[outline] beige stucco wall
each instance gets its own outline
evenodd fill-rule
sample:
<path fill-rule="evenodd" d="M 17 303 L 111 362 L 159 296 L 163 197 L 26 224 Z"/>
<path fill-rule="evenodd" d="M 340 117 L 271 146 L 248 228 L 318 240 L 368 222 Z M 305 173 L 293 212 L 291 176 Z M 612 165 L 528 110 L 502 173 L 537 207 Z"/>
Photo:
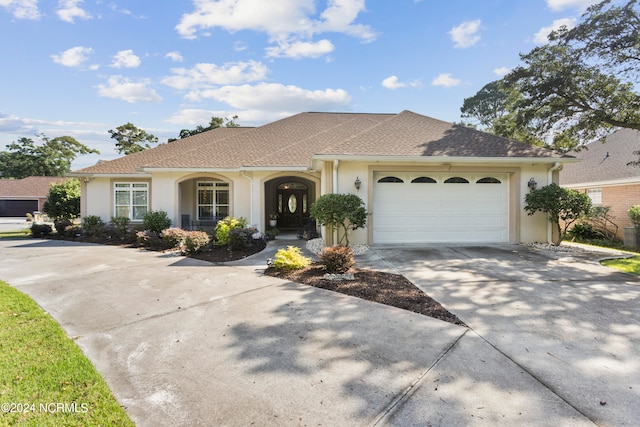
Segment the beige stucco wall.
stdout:
<path fill-rule="evenodd" d="M 365 203 L 366 210 L 370 212 L 373 202 L 373 173 L 377 171 L 391 171 L 424 170 L 454 172 L 477 172 L 482 171 L 500 173 L 508 173 L 510 178 L 509 235 L 509 243 L 534 242 L 548 242 L 550 237 L 550 227 L 545 215 L 539 214 L 529 216 L 524 209 L 524 198 L 529 189 L 527 184 L 530 178 L 534 178 L 539 188 L 552 182 L 549 171 L 553 164 L 507 164 L 497 167 L 493 164 L 462 164 L 436 165 L 414 164 L 388 164 L 378 163 L 373 165 L 365 162 L 358 162 L 340 161 L 337 166 L 337 180 L 335 184 L 338 193 L 350 193 L 358 195 Z M 360 243 L 371 244 L 373 239 L 371 223 L 376 219 L 370 213 L 367 227 L 351 232 L 349 239 L 352 244 Z M 331 162 L 326 162 L 323 171 L 323 177 L 333 178 L 335 164 Z M 360 190 L 356 189 L 354 183 L 357 177 L 361 182 Z M 325 188 L 326 192 L 330 192 L 332 188 Z M 330 235 L 326 243 L 331 243 Z"/>
<path fill-rule="evenodd" d="M 261 231 L 266 229 L 267 213 L 265 209 L 265 182 L 287 176 L 304 178 L 314 183 L 316 196 L 332 192 L 357 194 L 365 203 L 365 207 L 369 212 L 373 203 L 373 172 L 380 171 L 425 170 L 455 172 L 474 172 L 481 171 L 501 173 L 508 173 L 510 178 L 509 239 L 510 243 L 533 242 L 547 242 L 550 237 L 550 226 L 544 214 L 527 215 L 524 209 L 524 196 L 529 191 L 527 184 L 531 177 L 537 182 L 538 188 L 551 182 L 549 170 L 553 165 L 547 164 L 505 164 L 498 167 L 490 164 L 451 164 L 447 165 L 403 164 L 392 164 L 340 161 L 336 167 L 334 162 L 325 162 L 318 172 L 251 171 L 226 173 L 200 173 L 162 172 L 154 173 L 150 188 L 150 210 L 165 210 L 176 227 L 181 225 L 181 214 L 188 213 L 194 218 L 195 180 L 208 178 L 221 179 L 229 183 L 231 192 L 230 215 L 246 218 L 249 224 L 256 225 Z M 151 181 L 147 178 L 132 179 L 124 178 L 91 178 L 88 183 L 83 183 L 82 216 L 97 215 L 107 222 L 113 214 L 113 183 L 117 181 Z M 368 226 L 350 233 L 350 242 L 370 244 L 372 240 L 372 228 Z M 332 236 L 323 229 L 323 235 L 328 245 L 332 242 Z M 358 191 L 353 184 L 357 178 L 362 185 Z M 370 215 L 368 225 L 375 219 Z"/>

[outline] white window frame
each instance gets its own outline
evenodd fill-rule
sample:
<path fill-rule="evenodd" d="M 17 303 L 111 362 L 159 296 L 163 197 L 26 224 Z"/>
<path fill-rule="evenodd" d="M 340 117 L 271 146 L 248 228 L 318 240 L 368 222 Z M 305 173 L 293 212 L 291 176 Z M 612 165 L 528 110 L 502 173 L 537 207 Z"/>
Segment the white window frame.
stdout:
<path fill-rule="evenodd" d="M 215 220 L 230 215 L 230 188 L 229 183 L 223 181 L 209 180 L 207 181 L 197 181 L 196 186 L 196 219 L 200 221 L 203 220 Z M 205 191 L 205 189 L 210 189 L 212 193 L 210 199 L 206 199 L 203 204 L 201 197 L 201 191 Z M 205 207 L 209 208 L 212 215 L 205 217 L 201 215 L 201 208 Z M 223 193 L 226 193 L 226 203 L 222 203 L 220 199 Z"/>
<path fill-rule="evenodd" d="M 588 196 L 591 200 L 591 201 L 594 206 L 598 206 L 602 205 L 602 189 L 600 188 L 591 188 L 586 190 L 587 197 Z"/>
<path fill-rule="evenodd" d="M 139 222 L 143 221 L 144 216 L 149 210 L 149 184 L 146 182 L 114 182 L 113 192 L 114 202 L 114 216 L 122 216 L 127 217 L 133 222 Z M 123 199 L 118 197 L 118 193 L 128 193 L 126 203 L 120 203 Z M 127 214 L 125 215 L 122 208 L 126 208 Z M 139 202 L 141 195 L 144 203 Z"/>

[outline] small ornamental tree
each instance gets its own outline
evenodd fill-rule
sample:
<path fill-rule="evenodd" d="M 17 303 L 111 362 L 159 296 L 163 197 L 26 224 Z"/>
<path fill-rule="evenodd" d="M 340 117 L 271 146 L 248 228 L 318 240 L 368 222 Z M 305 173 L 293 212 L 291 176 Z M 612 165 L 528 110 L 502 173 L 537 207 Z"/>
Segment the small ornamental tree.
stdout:
<path fill-rule="evenodd" d="M 351 194 L 325 194 L 315 201 L 310 209 L 310 216 L 314 219 L 321 225 L 335 227 L 338 233 L 338 244 L 344 243 L 345 246 L 349 246 L 348 234 L 350 230 L 354 230 L 365 227 L 366 221 L 367 213 L 364 207 L 364 203 L 357 195 Z"/>
<path fill-rule="evenodd" d="M 74 178 L 65 181 L 59 184 L 51 184 L 48 195 L 43 207 L 48 216 L 54 219 L 72 219 L 80 216 L 80 182 Z"/>
<path fill-rule="evenodd" d="M 548 215 L 548 219 L 554 226 L 557 232 L 557 236 L 553 243 L 555 245 L 559 245 L 566 235 L 568 229 L 573 223 L 584 215 L 588 214 L 592 206 L 590 198 L 586 194 L 578 192 L 577 190 L 563 188 L 554 183 L 530 192 L 525 197 L 525 209 L 530 216 L 537 212 L 543 212 Z"/>

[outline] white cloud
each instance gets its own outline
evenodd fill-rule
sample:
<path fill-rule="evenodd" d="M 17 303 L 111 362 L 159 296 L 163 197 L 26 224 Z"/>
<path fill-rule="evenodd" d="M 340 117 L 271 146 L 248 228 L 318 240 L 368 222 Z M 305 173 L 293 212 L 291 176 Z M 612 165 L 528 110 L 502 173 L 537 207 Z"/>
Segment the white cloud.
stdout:
<path fill-rule="evenodd" d="M 211 63 L 200 63 L 191 68 L 177 68 L 170 70 L 174 75 L 163 78 L 160 82 L 175 89 L 197 89 L 204 86 L 234 84 L 258 81 L 265 79 L 269 69 L 262 63 L 255 61 L 249 61 L 247 62 L 234 62 L 226 63 L 221 66 Z"/>
<path fill-rule="evenodd" d="M 106 85 L 98 85 L 98 92 L 99 96 L 120 99 L 130 103 L 141 102 L 157 102 L 162 101 L 162 97 L 157 94 L 154 90 L 148 87 L 151 83 L 149 79 L 142 79 L 136 82 L 122 76 L 115 75 L 109 77 Z"/>
<path fill-rule="evenodd" d="M 236 115 L 239 117 L 236 121 L 240 126 L 257 126 L 275 121 L 292 115 L 301 111 L 283 111 L 270 112 L 259 110 L 235 110 L 231 111 L 192 109 L 181 109 L 165 121 L 173 124 L 185 126 L 192 126 L 203 125 L 209 122 L 212 116 L 219 117 L 230 118 Z"/>
<path fill-rule="evenodd" d="M 282 42 L 276 47 L 271 47 L 267 48 L 267 57 L 287 57 L 297 59 L 306 57 L 315 58 L 331 53 L 334 49 L 334 45 L 328 40 L 324 39 L 317 42 L 307 42 L 297 41 L 292 43 Z"/>
<path fill-rule="evenodd" d="M 493 71 L 493 73 L 501 77 L 507 74 L 511 71 L 511 68 L 505 67 L 498 67 L 500 68 L 495 68 Z"/>
<path fill-rule="evenodd" d="M 74 23 L 75 18 L 86 19 L 92 19 L 91 15 L 79 6 L 85 0 L 58 0 L 58 8 L 56 12 L 60 19 L 67 22 Z"/>
<path fill-rule="evenodd" d="M 194 0 L 195 11 L 183 15 L 175 28 L 183 38 L 196 38 L 198 32 L 217 27 L 233 32 L 244 30 L 249 30 L 266 33 L 272 42 L 281 45 L 275 49 L 280 57 L 287 52 L 286 45 L 293 46 L 302 40 L 307 41 L 315 35 L 325 32 L 343 33 L 360 39 L 366 42 L 374 41 L 376 35 L 368 25 L 354 23 L 360 12 L 365 10 L 365 0 L 329 0 L 326 8 L 317 17 L 314 0 L 278 0 L 278 7 L 274 7 L 272 2 L 261 0 Z M 327 45 L 324 41 L 320 46 L 315 46 L 314 52 L 327 49 Z M 315 44 L 310 42 L 307 49 Z"/>
<path fill-rule="evenodd" d="M 553 21 L 552 25 L 545 27 L 541 28 L 534 36 L 534 42 L 538 44 L 545 44 L 549 41 L 548 36 L 551 32 L 558 29 L 563 26 L 565 26 L 569 29 L 575 27 L 576 19 L 574 18 L 561 18 Z"/>
<path fill-rule="evenodd" d="M 602 0 L 547 0 L 547 5 L 551 10 L 555 11 L 559 11 L 564 10 L 570 8 L 574 8 L 580 11 L 584 11 L 590 6 L 597 3 Z"/>
<path fill-rule="evenodd" d="M 481 28 L 481 20 L 475 20 L 471 21 L 467 21 L 451 29 L 448 33 L 454 43 L 454 47 L 459 48 L 467 48 L 472 46 L 479 42 L 481 38 L 478 33 Z"/>
<path fill-rule="evenodd" d="M 168 52 L 165 56 L 165 58 L 168 58 L 175 62 L 183 62 L 183 57 L 180 52 L 176 51 L 171 51 L 173 52 Z"/>
<path fill-rule="evenodd" d="M 318 111 L 333 110 L 344 107 L 350 103 L 351 99 L 347 92 L 342 89 L 308 90 L 296 86 L 271 83 L 260 83 L 255 85 L 225 86 L 220 88 L 207 90 L 190 94 L 193 99 L 207 98 L 226 103 L 232 107 L 238 109 L 273 111 Z"/>
<path fill-rule="evenodd" d="M 408 87 L 417 87 L 420 85 L 418 81 L 402 82 L 399 81 L 397 76 L 393 75 L 386 78 L 381 82 L 382 86 L 388 89 L 393 90 Z"/>
<path fill-rule="evenodd" d="M 57 55 L 50 55 L 54 62 L 67 67 L 80 67 L 89 59 L 89 55 L 93 54 L 93 48 L 87 47 L 78 46 L 68 49 Z"/>
<path fill-rule="evenodd" d="M 3 6 L 8 12 L 12 14 L 14 18 L 20 19 L 37 20 L 41 18 L 41 14 L 38 8 L 38 0 L 0 0 L 0 6 Z"/>
<path fill-rule="evenodd" d="M 110 66 L 114 68 L 136 68 L 140 65 L 141 61 L 139 57 L 132 52 L 134 51 L 130 49 L 128 50 L 119 51 L 116 55 L 114 55 L 112 64 Z"/>
<path fill-rule="evenodd" d="M 433 79 L 431 84 L 434 86 L 453 87 L 461 85 L 462 81 L 459 79 L 453 78 L 450 73 L 440 73 L 437 77 Z"/>

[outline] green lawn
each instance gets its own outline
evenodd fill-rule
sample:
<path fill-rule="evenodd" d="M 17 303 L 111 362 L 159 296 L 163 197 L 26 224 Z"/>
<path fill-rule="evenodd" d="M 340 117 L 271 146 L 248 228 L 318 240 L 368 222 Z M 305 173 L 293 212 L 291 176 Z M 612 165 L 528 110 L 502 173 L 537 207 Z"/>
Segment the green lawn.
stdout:
<path fill-rule="evenodd" d="M 64 332 L 58 324 L 29 297 L 0 280 L 0 401 L 1 407 L 0 425 L 43 426 L 134 426 L 132 422 L 113 396 L 105 382 L 79 348 Z"/>
<path fill-rule="evenodd" d="M 5 238 L 17 238 L 26 237 L 30 234 L 30 230 L 28 229 L 23 229 L 25 230 L 9 231 L 0 232 L 0 239 Z"/>
<path fill-rule="evenodd" d="M 637 275 L 640 275 L 640 256 L 633 256 L 635 257 L 620 259 L 613 259 L 602 261 L 602 265 L 619 270 L 625 272 Z"/>

